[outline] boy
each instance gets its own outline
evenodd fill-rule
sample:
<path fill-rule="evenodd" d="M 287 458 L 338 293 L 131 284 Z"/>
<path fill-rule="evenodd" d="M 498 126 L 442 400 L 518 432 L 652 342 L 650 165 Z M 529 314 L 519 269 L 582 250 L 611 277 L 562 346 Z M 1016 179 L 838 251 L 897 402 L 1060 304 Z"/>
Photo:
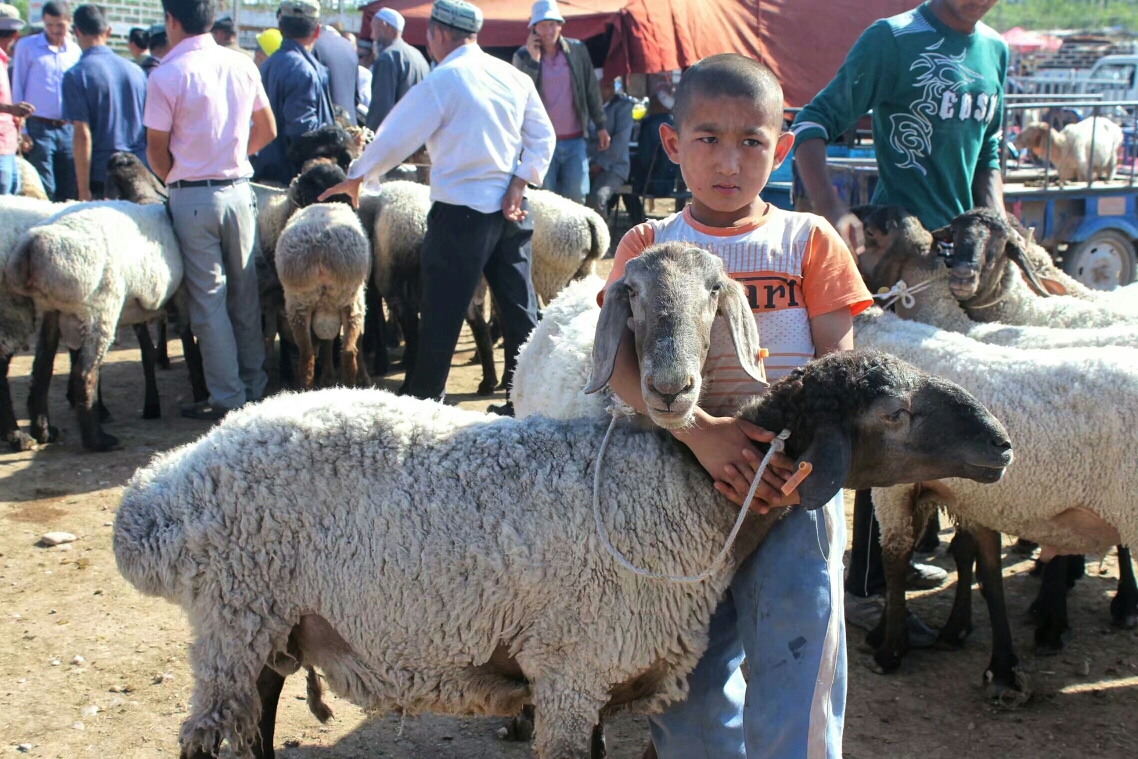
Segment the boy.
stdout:
<path fill-rule="evenodd" d="M 684 212 L 633 228 L 620 243 L 609 282 L 621 278 L 626 262 L 654 242 L 679 240 L 694 243 L 721 257 L 730 275 L 747 289 L 764 348 L 770 351 L 765 371 L 772 382 L 818 355 L 853 348 L 852 317 L 872 302 L 846 246 L 831 226 L 820 217 L 778 210 L 758 196 L 774 167 L 788 156 L 794 137 L 782 131 L 783 90 L 769 70 L 745 56 L 727 54 L 707 58 L 685 72 L 676 92 L 673 126 L 661 125 L 660 136 L 668 157 L 679 166 L 694 198 Z M 816 513 L 793 508 L 739 571 L 711 621 L 709 648 L 690 678 L 689 700 L 652 719 L 652 738 L 661 759 L 840 756 L 846 685 L 841 559 L 846 541 L 841 493 Z M 707 387 L 693 427 L 674 432 L 714 478 L 716 491 L 741 505 L 760 459 L 751 441 L 770 441 L 771 433 L 730 417 L 741 400 L 764 389 L 741 372 L 730 346 L 718 347 L 714 332 L 706 366 Z M 625 339 L 609 386 L 628 404 L 645 410 L 632 339 Z M 761 511 L 797 502 L 778 495 L 779 475 L 769 474 L 757 492 L 755 508 Z M 739 669 L 745 651 L 749 664 L 749 682 L 745 682 Z"/>

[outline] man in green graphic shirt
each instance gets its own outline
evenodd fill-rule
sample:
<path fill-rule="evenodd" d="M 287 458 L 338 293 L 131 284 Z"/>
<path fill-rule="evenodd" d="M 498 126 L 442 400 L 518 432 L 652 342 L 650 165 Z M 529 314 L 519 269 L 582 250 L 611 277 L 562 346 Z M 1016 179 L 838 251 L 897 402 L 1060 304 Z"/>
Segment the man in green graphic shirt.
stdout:
<path fill-rule="evenodd" d="M 928 230 L 935 230 L 972 207 L 989 207 L 1003 212 L 1003 188 L 999 168 L 1003 96 L 1009 49 L 999 35 L 980 21 L 998 0 L 929 0 L 914 10 L 875 22 L 857 40 L 834 79 L 797 116 L 792 128 L 796 139 L 795 161 L 801 178 L 816 212 L 830 220 L 855 254 L 863 251 L 863 226 L 836 194 L 826 167 L 826 143 L 837 139 L 871 109 L 878 178 L 873 204 L 897 204 L 916 216 Z M 854 512 L 853 549 L 846 589 L 851 596 L 870 597 L 883 592 L 885 583 L 877 528 L 868 491 L 858 492 Z M 907 577 L 910 588 L 934 588 L 947 578 L 941 569 L 913 563 Z M 875 622 L 874 606 L 849 600 L 846 619 L 862 627 Z M 913 617 L 909 625 L 911 646 L 932 645 L 936 635 Z"/>
<path fill-rule="evenodd" d="M 918 218 L 927 229 L 937 229 L 971 207 L 1003 208 L 1002 189 L 998 163 L 1002 121 L 1001 99 L 1006 78 L 1008 47 L 998 34 L 979 20 L 996 4 L 996 0 L 930 0 L 912 11 L 875 22 L 857 40 L 834 79 L 797 115 L 793 128 L 797 144 L 795 158 L 802 181 L 817 212 L 831 221 L 856 253 L 861 248 L 861 225 L 835 193 L 826 168 L 825 144 L 837 138 L 871 109 L 879 179 L 872 203 L 900 205 Z"/>

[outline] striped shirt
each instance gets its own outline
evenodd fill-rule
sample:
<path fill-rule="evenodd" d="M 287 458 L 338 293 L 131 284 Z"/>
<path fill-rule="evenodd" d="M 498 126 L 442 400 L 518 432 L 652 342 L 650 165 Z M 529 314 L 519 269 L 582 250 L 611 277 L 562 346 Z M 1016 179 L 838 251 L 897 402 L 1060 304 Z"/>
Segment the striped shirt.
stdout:
<path fill-rule="evenodd" d="M 809 319 L 848 307 L 856 315 L 873 302 L 857 270 L 856 261 L 831 225 L 819 216 L 787 211 L 769 205 L 765 215 L 744 225 L 726 228 L 707 227 L 692 219 L 690 207 L 663 220 L 651 220 L 630 230 L 619 243 L 609 283 L 623 276 L 625 264 L 655 242 L 690 242 L 720 258 L 729 276 L 744 286 L 759 332 L 761 346 L 769 352 L 764 363 L 768 380 L 773 382 L 816 357 Z M 729 332 L 722 318 L 717 318 L 712 328 L 711 343 L 704 371 L 704 388 L 700 404 L 711 414 L 731 413 L 750 397 L 764 393 L 767 389 L 744 372 L 736 356 Z"/>

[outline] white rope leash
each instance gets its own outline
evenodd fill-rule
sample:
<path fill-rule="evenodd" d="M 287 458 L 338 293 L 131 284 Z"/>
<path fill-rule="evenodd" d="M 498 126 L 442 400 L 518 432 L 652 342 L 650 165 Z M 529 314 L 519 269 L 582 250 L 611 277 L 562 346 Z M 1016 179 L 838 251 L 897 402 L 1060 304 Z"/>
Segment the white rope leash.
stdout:
<path fill-rule="evenodd" d="M 597 532 L 605 548 L 620 565 L 634 574 L 654 580 L 664 580 L 677 583 L 699 583 L 712 576 L 733 545 L 741 528 L 748 511 L 748 507 L 767 467 L 774 454 L 785 449 L 784 442 L 790 435 L 790 431 L 786 428 L 772 441 L 769 449 L 763 458 L 757 470 L 736 521 L 722 549 L 710 565 L 698 575 L 690 576 L 677 576 L 652 572 L 638 567 L 632 563 L 612 545 L 601 517 L 600 506 L 600 481 L 604 456 L 612 432 L 621 414 L 613 408 L 611 420 L 598 452 L 593 487 L 593 510 Z"/>
<path fill-rule="evenodd" d="M 902 280 L 898 281 L 892 288 L 885 292 L 876 294 L 871 297 L 883 301 L 882 308 L 887 309 L 899 302 L 906 308 L 912 308 L 916 305 L 915 295 L 926 289 L 936 282 L 946 277 L 948 272 L 944 272 L 910 287 Z"/>

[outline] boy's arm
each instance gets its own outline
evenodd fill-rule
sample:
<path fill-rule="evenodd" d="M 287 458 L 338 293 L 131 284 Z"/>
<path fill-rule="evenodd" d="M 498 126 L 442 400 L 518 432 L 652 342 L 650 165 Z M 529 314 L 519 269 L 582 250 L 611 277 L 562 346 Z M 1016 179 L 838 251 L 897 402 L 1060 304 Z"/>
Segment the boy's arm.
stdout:
<path fill-rule="evenodd" d="M 815 348 L 815 356 L 819 357 L 835 352 L 852 350 L 854 346 L 852 316 L 849 307 L 843 307 L 829 313 L 823 314 L 810 319 L 812 338 Z"/>

